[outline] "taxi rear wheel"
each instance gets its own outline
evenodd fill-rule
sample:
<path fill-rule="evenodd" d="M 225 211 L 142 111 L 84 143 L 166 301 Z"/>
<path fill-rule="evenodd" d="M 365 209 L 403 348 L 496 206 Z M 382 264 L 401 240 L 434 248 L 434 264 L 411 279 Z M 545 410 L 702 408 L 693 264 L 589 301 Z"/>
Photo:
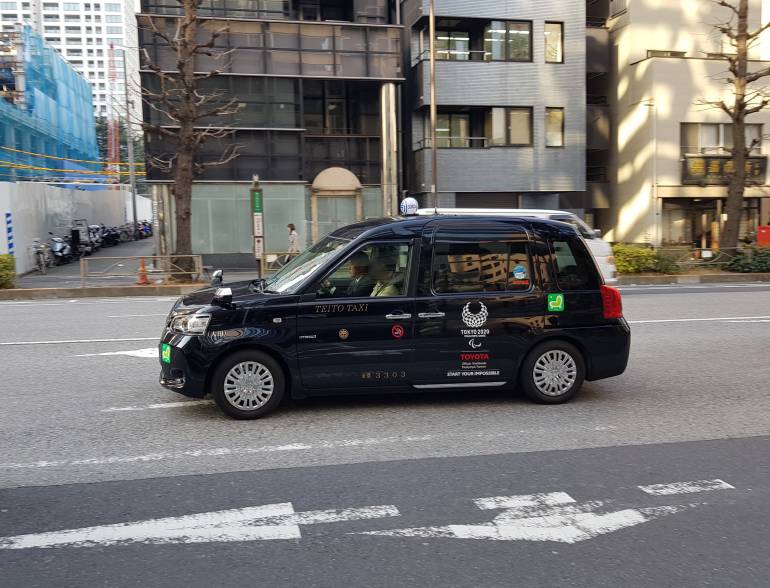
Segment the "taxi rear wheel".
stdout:
<path fill-rule="evenodd" d="M 520 375 L 520 385 L 527 396 L 535 402 L 543 404 L 557 404 L 566 402 L 573 398 L 581 388 L 585 378 L 585 363 L 581 352 L 573 345 L 565 341 L 548 341 L 539 345 L 528 355 L 523 364 Z"/>
<path fill-rule="evenodd" d="M 255 419 L 261 417 L 275 409 L 281 402 L 285 389 L 285 377 L 279 364 L 267 354 L 257 351 L 250 350 L 237 352 L 223 360 L 216 369 L 212 381 L 212 394 L 215 401 L 222 411 L 235 419 Z"/>

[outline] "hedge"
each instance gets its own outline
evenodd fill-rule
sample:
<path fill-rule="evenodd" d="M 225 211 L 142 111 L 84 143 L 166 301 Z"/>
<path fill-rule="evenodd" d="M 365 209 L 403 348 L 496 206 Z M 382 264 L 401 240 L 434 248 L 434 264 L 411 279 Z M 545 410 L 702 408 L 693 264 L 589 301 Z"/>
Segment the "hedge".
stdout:
<path fill-rule="evenodd" d="M 770 272 L 770 247 L 756 247 L 746 251 L 739 252 L 731 261 L 727 267 L 728 271 L 747 273 L 766 273 Z"/>
<path fill-rule="evenodd" d="M 624 274 L 632 273 L 653 272 L 668 274 L 673 274 L 681 271 L 677 265 L 675 259 L 644 245 L 636 245 L 619 243 L 613 246 L 613 252 L 615 259 L 615 264 L 618 272 Z"/>
<path fill-rule="evenodd" d="M 15 268 L 15 260 L 13 256 L 5 254 L 0 254 L 0 289 L 5 289 L 14 288 L 16 275 Z"/>

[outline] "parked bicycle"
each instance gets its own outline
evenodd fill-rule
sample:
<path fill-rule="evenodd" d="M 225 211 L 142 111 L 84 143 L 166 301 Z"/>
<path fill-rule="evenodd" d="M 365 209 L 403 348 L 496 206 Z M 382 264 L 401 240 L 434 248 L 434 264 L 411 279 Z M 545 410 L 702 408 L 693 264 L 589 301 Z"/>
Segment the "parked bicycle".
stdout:
<path fill-rule="evenodd" d="M 35 238 L 31 247 L 35 260 L 35 269 L 42 274 L 47 274 L 47 268 L 52 265 L 52 260 L 49 253 L 49 246 L 39 238 Z"/>

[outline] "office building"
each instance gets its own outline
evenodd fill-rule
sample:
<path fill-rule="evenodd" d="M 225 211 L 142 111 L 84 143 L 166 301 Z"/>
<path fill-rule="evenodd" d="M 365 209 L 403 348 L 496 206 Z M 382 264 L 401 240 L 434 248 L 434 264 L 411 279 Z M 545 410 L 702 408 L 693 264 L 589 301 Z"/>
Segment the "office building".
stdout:
<path fill-rule="evenodd" d="M 703 103 L 723 99 L 730 104 L 733 95 L 725 82 L 728 66 L 723 54 L 735 51 L 711 25 L 730 20 L 731 12 L 705 1 L 660 2 L 656 0 L 611 0 L 609 25 L 612 55 L 611 106 L 614 131 L 610 170 L 612 207 L 599 217 L 600 226 L 607 229 L 610 240 L 668 245 L 687 245 L 708 248 L 718 245 L 731 162 L 727 150 L 733 146 L 730 119 L 726 114 Z M 753 145 L 741 229 L 742 236 L 770 220 L 770 189 L 766 175 L 768 146 L 766 136 L 770 123 L 770 111 L 764 110 L 747 118 L 747 146 Z M 750 71 L 769 67 L 770 51 L 764 42 L 755 44 L 750 51 Z M 751 0 L 749 29 L 753 30 L 768 20 L 761 0 Z M 764 79 L 757 86 L 768 86 L 770 79 Z"/>
<path fill-rule="evenodd" d="M 13 0 L 0 2 L 0 14 L 3 30 L 11 31 L 16 23 L 28 23 L 51 46 L 58 50 L 70 64 L 88 80 L 93 90 L 95 115 L 106 117 L 125 111 L 125 95 L 124 74 L 129 81 L 129 91 L 138 89 L 138 66 L 137 37 L 134 0 L 91 1 L 75 0 L 70 1 L 48 0 Z M 136 120 L 141 119 L 141 106 L 135 98 L 133 109 Z"/>
<path fill-rule="evenodd" d="M 275 252 L 287 249 L 287 223 L 297 225 L 304 243 L 354 219 L 393 213 L 398 199 L 398 148 L 396 114 L 397 84 L 401 83 L 401 30 L 396 2 L 385 0 L 317 0 L 245 1 L 225 0 L 202 5 L 201 40 L 222 27 L 226 18 L 230 29 L 218 38 L 215 52 L 233 50 L 225 61 L 201 56 L 196 69 L 203 72 L 223 67 L 223 72 L 202 83 L 201 92 L 220 91 L 243 104 L 238 114 L 211 120 L 210 125 L 235 129 L 227 140 L 205 142 L 201 155 L 202 162 L 217 160 L 229 144 L 239 145 L 239 156 L 227 165 L 209 168 L 195 183 L 193 194 L 193 249 L 211 262 L 226 266 L 254 261 L 254 247 L 249 186 L 258 175 L 264 196 L 265 247 Z M 176 64 L 170 50 L 143 25 L 151 17 L 159 27 L 175 27 L 176 3 L 165 0 L 143 0 L 140 16 L 140 44 L 153 62 L 172 71 Z M 170 178 L 157 169 L 149 168 L 149 178 L 161 210 L 170 210 Z M 148 155 L 163 157 L 171 156 L 174 150 L 152 135 L 146 137 Z M 175 124 L 147 106 L 144 115 L 152 123 Z M 157 89 L 157 76 L 142 69 L 142 84 L 149 89 Z"/>
<path fill-rule="evenodd" d="M 582 212 L 601 206 L 586 189 L 586 0 L 521 0 L 502 2 L 495 0 L 436 0 L 436 105 L 437 189 L 439 206 L 502 208 L 560 208 Z M 403 105 L 404 140 L 406 189 L 424 205 L 432 205 L 432 156 L 430 128 L 429 0 L 406 0 L 401 4 L 408 42 L 404 43 L 407 84 Z"/>

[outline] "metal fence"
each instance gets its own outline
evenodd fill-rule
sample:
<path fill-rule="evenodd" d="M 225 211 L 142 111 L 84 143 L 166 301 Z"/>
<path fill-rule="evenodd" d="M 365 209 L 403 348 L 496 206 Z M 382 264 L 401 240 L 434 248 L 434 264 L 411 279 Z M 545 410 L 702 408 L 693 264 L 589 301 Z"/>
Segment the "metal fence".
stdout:
<path fill-rule="evenodd" d="M 720 269 L 726 267 L 738 254 L 742 250 L 739 248 L 708 249 L 685 247 L 666 246 L 655 249 L 660 257 L 667 260 L 682 270 L 690 270 L 700 268 L 707 268 Z"/>
<path fill-rule="evenodd" d="M 98 282 L 102 285 L 149 284 L 166 283 L 171 280 L 198 281 L 205 277 L 201 255 L 175 255 L 173 256 L 143 256 L 121 257 L 84 257 L 80 259 L 80 267 L 81 287 L 85 287 L 90 283 Z M 192 259 L 192 270 L 184 270 L 179 264 L 182 259 Z"/>

